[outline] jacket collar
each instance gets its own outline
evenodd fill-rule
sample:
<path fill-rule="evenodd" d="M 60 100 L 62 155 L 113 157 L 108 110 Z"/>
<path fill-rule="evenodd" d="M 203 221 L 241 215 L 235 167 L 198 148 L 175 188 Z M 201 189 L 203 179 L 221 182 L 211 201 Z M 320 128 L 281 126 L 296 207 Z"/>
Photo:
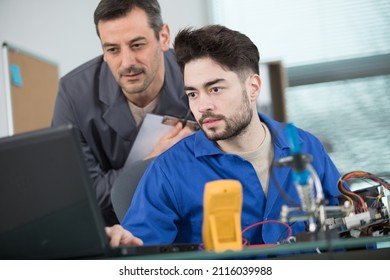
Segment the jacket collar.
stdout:
<path fill-rule="evenodd" d="M 290 152 L 287 135 L 284 132 L 285 124 L 274 120 L 266 115 L 259 113 L 259 117 L 268 127 L 272 135 L 272 139 L 274 146 L 274 159 L 277 159 L 288 156 Z M 275 204 L 278 200 L 281 194 L 279 189 L 285 186 L 285 182 L 291 172 L 291 168 L 285 167 L 274 167 L 271 171 L 268 191 L 267 202 L 264 217 L 267 217 L 272 210 Z M 220 154 L 224 154 L 218 147 L 216 143 L 207 139 L 203 131 L 198 131 L 195 135 L 195 156 L 198 157 L 214 155 Z M 301 137 L 299 142 L 302 142 Z"/>
<path fill-rule="evenodd" d="M 122 138 L 129 139 L 131 136 L 131 130 L 128 128 L 132 126 L 135 127 L 135 122 L 129 110 L 127 101 L 122 92 L 120 88 L 114 78 L 106 62 L 103 61 L 99 77 L 99 99 L 103 104 L 103 113 L 102 117 L 110 127 L 114 129 Z"/>

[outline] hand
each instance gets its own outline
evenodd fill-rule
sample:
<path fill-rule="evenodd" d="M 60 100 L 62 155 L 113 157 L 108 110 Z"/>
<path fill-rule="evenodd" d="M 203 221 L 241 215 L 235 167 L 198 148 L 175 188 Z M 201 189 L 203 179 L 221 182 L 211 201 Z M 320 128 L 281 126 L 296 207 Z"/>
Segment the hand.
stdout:
<path fill-rule="evenodd" d="M 149 158 L 155 157 L 171 147 L 179 141 L 195 132 L 192 130 L 187 126 L 186 125 L 183 129 L 183 124 L 179 121 L 172 129 L 159 140 L 153 150 L 145 159 L 145 160 Z"/>
<path fill-rule="evenodd" d="M 136 237 L 130 232 L 124 229 L 121 225 L 117 224 L 111 227 L 105 227 L 105 231 L 110 240 L 110 244 L 112 247 L 116 247 L 122 245 L 131 245 L 142 246 L 144 242 L 140 239 Z"/>

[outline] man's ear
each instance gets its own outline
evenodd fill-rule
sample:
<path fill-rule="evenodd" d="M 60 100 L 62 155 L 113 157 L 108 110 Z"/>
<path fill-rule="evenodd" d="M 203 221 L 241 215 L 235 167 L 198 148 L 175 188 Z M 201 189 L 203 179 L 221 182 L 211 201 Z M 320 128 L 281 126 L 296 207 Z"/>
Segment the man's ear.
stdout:
<path fill-rule="evenodd" d="M 259 96 L 261 88 L 261 79 L 259 75 L 258 74 L 254 74 L 252 75 L 251 75 L 249 80 L 250 94 L 250 100 L 252 101 L 256 101 L 258 96 Z"/>
<path fill-rule="evenodd" d="M 160 44 L 162 51 L 167 51 L 170 47 L 170 30 L 168 25 L 167 24 L 163 24 L 163 25 L 160 32 L 159 31 L 160 40 Z"/>

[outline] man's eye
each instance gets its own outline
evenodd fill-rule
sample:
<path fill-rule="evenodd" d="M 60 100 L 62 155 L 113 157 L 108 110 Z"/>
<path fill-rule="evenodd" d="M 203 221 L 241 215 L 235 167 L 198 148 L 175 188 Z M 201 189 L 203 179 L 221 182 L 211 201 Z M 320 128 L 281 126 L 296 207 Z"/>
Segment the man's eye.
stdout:
<path fill-rule="evenodd" d="M 210 90 L 210 92 L 215 93 L 217 93 L 221 91 L 221 88 L 217 87 L 212 87 Z"/>
<path fill-rule="evenodd" d="M 109 48 L 105 50 L 107 51 L 105 52 L 111 53 L 115 53 L 119 50 L 116 48 Z"/>
<path fill-rule="evenodd" d="M 132 47 L 134 49 L 138 49 L 142 48 L 145 44 L 133 44 Z"/>
<path fill-rule="evenodd" d="M 187 92 L 187 96 L 190 98 L 194 98 L 196 95 L 196 93 L 194 92 Z"/>

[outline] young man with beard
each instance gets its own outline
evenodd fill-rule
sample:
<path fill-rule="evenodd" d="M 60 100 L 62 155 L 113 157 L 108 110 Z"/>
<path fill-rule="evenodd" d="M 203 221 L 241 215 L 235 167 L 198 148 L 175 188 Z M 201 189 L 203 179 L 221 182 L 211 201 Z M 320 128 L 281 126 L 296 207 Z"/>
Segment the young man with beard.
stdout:
<path fill-rule="evenodd" d="M 291 155 L 288 138 L 281 130 L 282 124 L 263 114 L 257 112 L 256 101 L 261 89 L 261 79 L 259 73 L 259 53 L 257 47 L 247 36 L 219 25 L 212 25 L 197 30 L 187 29 L 180 31 L 175 40 L 174 47 L 179 66 L 183 72 L 185 88 L 191 110 L 201 128 L 198 132 L 182 140 L 159 156 L 151 165 L 141 180 L 131 205 L 122 223 L 123 228 L 119 225 L 108 229 L 112 245 L 127 243 L 140 244 L 138 237 L 146 244 L 187 243 L 202 243 L 203 199 L 205 184 L 211 181 L 225 179 L 233 179 L 241 182 L 243 193 L 243 202 L 240 228 L 244 229 L 259 222 L 279 220 L 282 206 L 288 203 L 279 191 L 280 186 L 297 204 L 299 202 L 291 167 L 272 167 L 273 161 Z M 298 135 L 303 153 L 311 154 L 313 158 L 311 164 L 316 171 L 322 184 L 325 198 L 329 204 L 337 204 L 339 173 L 319 140 L 308 132 L 298 129 Z M 283 235 L 286 229 L 282 224 L 270 222 L 245 232 L 243 237 L 251 244 L 275 244 Z M 291 225 L 293 235 L 306 231 L 306 223 L 296 222 Z"/>

